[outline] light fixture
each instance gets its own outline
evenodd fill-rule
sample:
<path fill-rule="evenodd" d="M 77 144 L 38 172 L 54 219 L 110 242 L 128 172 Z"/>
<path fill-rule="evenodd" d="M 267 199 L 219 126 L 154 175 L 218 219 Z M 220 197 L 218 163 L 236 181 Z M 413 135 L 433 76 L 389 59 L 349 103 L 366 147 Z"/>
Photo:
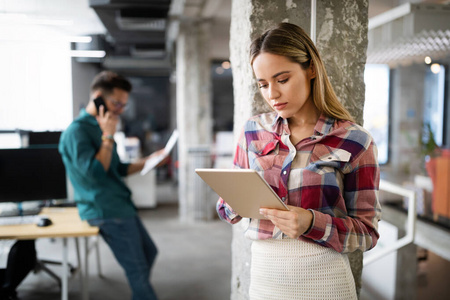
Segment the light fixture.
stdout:
<path fill-rule="evenodd" d="M 231 65 L 229 61 L 223 61 L 221 65 L 223 69 L 230 69 Z"/>
<path fill-rule="evenodd" d="M 440 64 L 435 63 L 433 64 L 432 64 L 430 68 L 432 73 L 437 74 L 440 72 L 441 68 Z"/>
<path fill-rule="evenodd" d="M 71 50 L 70 52 L 70 56 L 73 57 L 78 57 L 97 58 L 102 58 L 106 56 L 106 52 L 102 50 Z"/>
<path fill-rule="evenodd" d="M 67 41 L 77 43 L 88 43 L 92 42 L 92 37 L 90 36 L 70 36 L 66 37 Z"/>
<path fill-rule="evenodd" d="M 431 64 L 432 60 L 431 57 L 427 56 L 426 56 L 424 60 L 425 63 L 427 64 Z"/>

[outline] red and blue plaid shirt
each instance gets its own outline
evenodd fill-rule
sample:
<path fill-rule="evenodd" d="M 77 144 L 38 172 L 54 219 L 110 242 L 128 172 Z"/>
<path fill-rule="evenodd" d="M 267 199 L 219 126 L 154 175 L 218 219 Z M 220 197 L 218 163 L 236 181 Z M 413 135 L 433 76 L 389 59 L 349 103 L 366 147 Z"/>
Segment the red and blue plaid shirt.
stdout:
<path fill-rule="evenodd" d="M 376 146 L 370 134 L 360 126 L 348 121 L 337 121 L 322 115 L 315 126 L 313 136 L 302 140 L 296 146 L 291 143 L 288 122 L 273 112 L 255 116 L 248 120 L 241 134 L 235 154 L 234 162 L 235 168 L 256 169 L 286 204 L 311 210 L 314 216 L 311 228 L 298 238 L 309 242 L 313 241 L 321 245 L 332 248 L 341 253 L 353 252 L 358 249 L 365 251 L 374 247 L 379 237 L 377 229 L 381 213 L 381 209 L 378 198 L 378 190 L 380 177 Z M 245 220 L 247 228 L 245 233 L 246 237 L 253 240 L 270 238 L 277 239 L 288 238 L 268 220 L 241 218 L 223 199 L 218 199 L 217 210 L 220 218 L 232 224 Z"/>

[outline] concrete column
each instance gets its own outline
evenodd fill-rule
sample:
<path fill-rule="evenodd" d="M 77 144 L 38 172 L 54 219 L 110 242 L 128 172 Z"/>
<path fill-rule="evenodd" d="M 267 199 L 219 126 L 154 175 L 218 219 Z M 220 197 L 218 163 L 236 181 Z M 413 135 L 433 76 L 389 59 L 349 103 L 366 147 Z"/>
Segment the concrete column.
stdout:
<path fill-rule="evenodd" d="M 317 20 L 316 24 L 317 46 L 322 56 L 332 83 L 338 96 L 360 124 L 362 122 L 365 87 L 363 77 L 367 46 L 368 1 L 341 0 L 323 0 L 317 2 Z M 271 26 L 284 21 L 294 23 L 302 27 L 308 32 L 310 31 L 311 4 L 309 0 L 292 0 L 282 1 L 260 0 L 232 0 L 232 15 L 230 37 L 230 58 L 233 70 L 233 80 L 235 100 L 235 110 L 234 114 L 235 126 L 234 130 L 236 139 L 245 120 L 252 115 L 269 110 L 268 107 L 258 92 L 249 61 L 248 51 L 251 40 L 263 32 Z M 248 299 L 250 260 L 250 242 L 243 237 L 243 225 L 233 225 L 231 299 Z M 362 256 L 360 252 L 351 257 L 355 280 L 360 287 L 362 266 Z"/>
<path fill-rule="evenodd" d="M 203 159 L 200 163 L 192 158 L 192 152 L 198 158 L 199 149 L 208 149 L 212 142 L 212 121 L 210 65 L 208 41 L 209 37 L 208 22 L 191 22 L 182 23 L 177 41 L 176 73 L 177 85 L 177 127 L 179 131 L 178 149 L 179 167 L 179 212 L 181 221 L 194 221 L 199 218 L 203 218 L 203 209 L 208 209 L 198 203 L 208 197 L 196 188 L 199 178 L 193 170 L 197 167 L 209 167 L 211 157 L 203 151 Z M 211 210 L 215 209 L 212 203 Z"/>

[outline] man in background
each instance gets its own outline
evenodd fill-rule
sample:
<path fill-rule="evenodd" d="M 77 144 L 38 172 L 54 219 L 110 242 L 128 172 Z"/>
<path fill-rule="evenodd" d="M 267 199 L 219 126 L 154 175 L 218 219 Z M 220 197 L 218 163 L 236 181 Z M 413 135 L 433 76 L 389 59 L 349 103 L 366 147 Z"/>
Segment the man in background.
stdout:
<path fill-rule="evenodd" d="M 130 82 L 122 76 L 110 71 L 103 71 L 96 76 L 91 84 L 90 101 L 87 106 L 62 134 L 60 139 L 59 148 L 62 158 L 75 192 L 75 200 L 82 220 L 87 220 L 90 225 L 99 227 L 101 235 L 111 249 L 119 263 L 124 269 L 135 300 L 152 300 L 157 298 L 149 280 L 151 270 L 157 253 L 157 249 L 137 214 L 137 210 L 132 201 L 130 190 L 123 181 L 123 177 L 140 171 L 149 157 L 144 158 L 134 163 L 128 164 L 121 162 L 117 153 L 114 137 L 120 114 L 124 111 L 132 87 Z M 159 151 L 151 155 L 161 155 Z"/>

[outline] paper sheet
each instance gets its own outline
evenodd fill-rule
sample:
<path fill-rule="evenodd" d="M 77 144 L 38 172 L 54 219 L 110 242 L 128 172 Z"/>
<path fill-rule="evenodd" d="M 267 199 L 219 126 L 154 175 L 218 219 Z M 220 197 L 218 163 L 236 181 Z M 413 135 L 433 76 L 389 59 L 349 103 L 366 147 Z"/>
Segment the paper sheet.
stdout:
<path fill-rule="evenodd" d="M 162 154 L 157 156 L 152 157 L 146 161 L 145 165 L 144 166 L 140 173 L 142 175 L 144 175 L 157 166 L 161 161 L 167 157 L 173 148 L 176 143 L 178 139 L 179 134 L 177 129 L 175 129 L 172 134 L 167 143 L 164 149 Z"/>

